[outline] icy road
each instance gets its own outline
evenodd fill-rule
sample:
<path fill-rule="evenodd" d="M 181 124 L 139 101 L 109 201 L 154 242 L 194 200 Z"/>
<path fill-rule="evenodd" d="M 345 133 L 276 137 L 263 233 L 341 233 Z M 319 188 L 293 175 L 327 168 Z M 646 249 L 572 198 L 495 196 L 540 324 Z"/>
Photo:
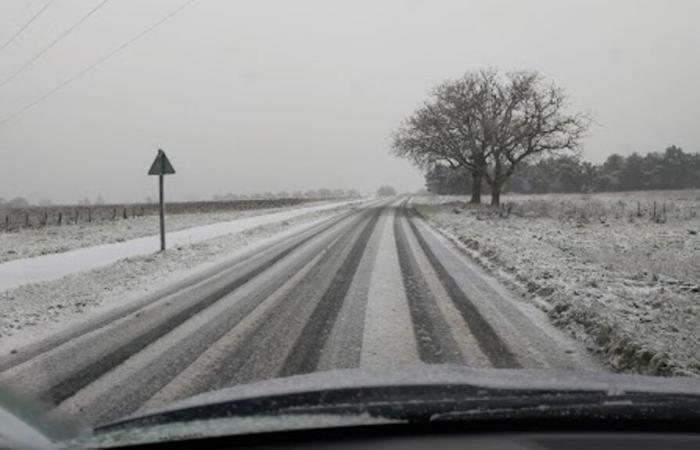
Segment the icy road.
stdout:
<path fill-rule="evenodd" d="M 514 297 L 492 277 L 476 266 L 448 241 L 416 216 L 402 199 L 345 212 L 243 256 L 190 283 L 151 296 L 0 357 L 1 380 L 58 407 L 56 411 L 74 413 L 100 424 L 203 392 L 259 380 L 340 368 L 376 368 L 401 370 L 406 365 L 450 363 L 476 367 L 586 369 L 598 368 L 582 348 L 549 325 L 542 312 Z"/>

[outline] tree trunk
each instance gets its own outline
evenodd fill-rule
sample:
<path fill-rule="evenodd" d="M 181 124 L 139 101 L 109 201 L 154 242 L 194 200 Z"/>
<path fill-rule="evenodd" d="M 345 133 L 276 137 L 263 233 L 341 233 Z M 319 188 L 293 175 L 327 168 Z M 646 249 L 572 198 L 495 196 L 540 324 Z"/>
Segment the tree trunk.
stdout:
<path fill-rule="evenodd" d="M 491 193 L 491 206 L 500 206 L 500 197 L 501 189 L 505 181 L 502 170 L 502 166 L 500 156 L 495 159 L 493 178 L 492 182 L 490 183 Z"/>
<path fill-rule="evenodd" d="M 481 204 L 482 182 L 482 177 L 481 173 L 476 172 L 472 172 L 472 191 L 470 203 L 473 204 Z"/>
<path fill-rule="evenodd" d="M 500 186 L 493 185 L 491 188 L 491 205 L 494 206 L 500 206 Z"/>

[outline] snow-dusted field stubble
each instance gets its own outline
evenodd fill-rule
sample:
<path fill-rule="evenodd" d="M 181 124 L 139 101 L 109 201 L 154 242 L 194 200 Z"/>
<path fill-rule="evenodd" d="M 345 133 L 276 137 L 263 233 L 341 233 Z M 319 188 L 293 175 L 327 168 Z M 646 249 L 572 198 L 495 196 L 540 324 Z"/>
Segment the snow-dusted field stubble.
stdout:
<path fill-rule="evenodd" d="M 462 244 L 464 250 L 522 294 L 524 300 L 533 302 L 545 310 L 552 322 L 583 342 L 615 370 L 657 375 L 700 375 L 700 190 L 577 195 L 572 194 L 516 195 L 507 196 L 501 209 L 469 206 L 467 197 L 414 197 L 413 204 L 421 214 L 455 240 Z"/>

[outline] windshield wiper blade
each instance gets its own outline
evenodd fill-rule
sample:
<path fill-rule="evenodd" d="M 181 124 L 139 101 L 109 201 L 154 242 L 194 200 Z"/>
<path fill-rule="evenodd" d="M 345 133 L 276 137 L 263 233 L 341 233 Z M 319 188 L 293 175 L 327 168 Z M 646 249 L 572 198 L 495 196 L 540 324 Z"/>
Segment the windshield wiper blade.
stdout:
<path fill-rule="evenodd" d="M 486 420 L 506 417 L 511 420 L 564 418 L 569 420 L 584 418 L 603 421 L 615 420 L 622 421 L 645 419 L 657 421 L 679 420 L 686 421 L 700 421 L 700 396 L 691 395 L 636 392 L 629 392 L 615 395 L 611 394 L 589 396 L 585 395 L 567 395 L 563 397 L 550 397 L 545 395 L 541 398 L 531 398 L 525 401 L 520 399 L 500 401 L 488 408 L 469 408 L 438 413 L 431 420 L 436 421 Z"/>
<path fill-rule="evenodd" d="M 465 384 L 451 385 L 422 385 L 346 388 L 257 397 L 218 402 L 175 409 L 140 417 L 127 419 L 100 427 L 96 431 L 100 432 L 128 428 L 232 417 L 264 417 L 286 415 L 317 414 L 354 416 L 364 414 L 374 417 L 401 421 L 420 422 L 514 415 L 528 416 L 562 414 L 601 414 L 617 411 L 639 411 L 652 405 L 674 408 L 699 415 L 700 397 L 674 394 L 628 393 L 614 395 L 602 390 L 578 390 L 494 389 Z"/>

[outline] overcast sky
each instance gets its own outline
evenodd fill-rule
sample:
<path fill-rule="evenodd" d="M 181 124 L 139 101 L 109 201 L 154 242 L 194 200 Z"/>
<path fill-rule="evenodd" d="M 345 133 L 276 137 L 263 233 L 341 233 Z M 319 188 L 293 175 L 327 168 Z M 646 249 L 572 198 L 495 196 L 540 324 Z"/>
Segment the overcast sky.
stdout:
<path fill-rule="evenodd" d="M 145 175 L 158 148 L 164 148 L 179 173 L 166 179 L 170 199 L 206 199 L 221 193 L 316 189 L 323 187 L 372 191 L 385 182 L 403 190 L 416 190 L 424 184 L 418 170 L 388 154 L 391 131 L 424 99 L 432 85 L 488 65 L 504 69 L 537 69 L 567 90 L 576 109 L 593 111 L 598 123 L 585 143 L 585 158 L 600 162 L 607 154 L 655 151 L 674 143 L 689 151 L 700 151 L 700 2 L 693 0 L 508 1 L 198 0 L 124 51 L 0 127 L 0 198 L 19 196 L 65 202 L 101 195 L 108 201 L 140 201 L 155 194 L 156 180 Z M 162 18 L 186 0 L 111 0 L 10 82 L 0 86 L 0 121 L 34 101 Z M 6 78 L 103 0 L 56 0 L 20 36 L 0 52 L 0 83 Z M 0 46 L 34 15 L 49 0 L 0 0 Z"/>

